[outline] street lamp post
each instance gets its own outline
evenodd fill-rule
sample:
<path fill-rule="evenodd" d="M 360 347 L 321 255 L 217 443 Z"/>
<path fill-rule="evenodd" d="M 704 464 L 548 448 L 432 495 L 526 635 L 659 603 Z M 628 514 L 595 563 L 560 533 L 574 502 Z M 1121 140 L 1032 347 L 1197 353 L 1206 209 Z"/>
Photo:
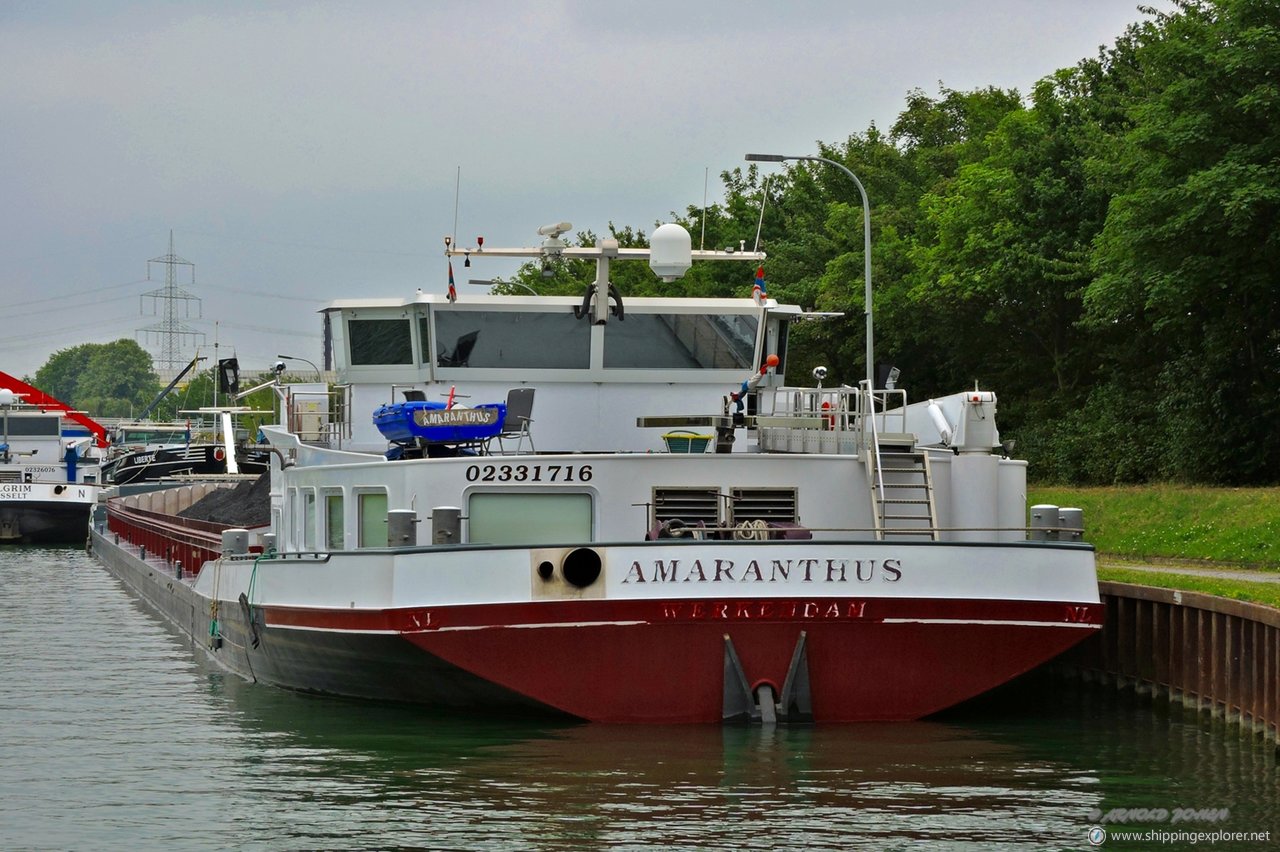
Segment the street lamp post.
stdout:
<path fill-rule="evenodd" d="M 0 443 L 0 462 L 7 464 L 11 461 L 8 430 L 9 420 L 9 411 L 17 400 L 19 395 L 4 387 L 0 392 L 0 407 L 3 411 L 3 443 Z"/>
<path fill-rule="evenodd" d="M 531 294 L 535 296 L 540 295 L 531 286 L 517 281 L 497 282 L 487 279 L 470 279 L 467 283 L 471 285 L 489 286 L 491 287 L 500 284 L 520 287 L 526 290 Z"/>
<path fill-rule="evenodd" d="M 745 160 L 751 162 L 784 162 L 790 160 L 805 160 L 822 162 L 840 169 L 853 181 L 860 193 L 864 216 L 864 257 L 866 348 L 867 391 L 869 395 L 875 392 L 875 381 L 872 304 L 871 243 L 870 211 L 868 199 L 863 185 L 855 174 L 841 163 L 821 156 L 807 155 L 746 154 Z"/>
<path fill-rule="evenodd" d="M 276 354 L 278 359 L 286 360 L 301 361 L 307 363 L 316 371 L 318 382 L 322 383 L 324 382 L 323 375 L 316 364 L 308 359 L 295 356 L 291 356 L 282 354 Z"/>

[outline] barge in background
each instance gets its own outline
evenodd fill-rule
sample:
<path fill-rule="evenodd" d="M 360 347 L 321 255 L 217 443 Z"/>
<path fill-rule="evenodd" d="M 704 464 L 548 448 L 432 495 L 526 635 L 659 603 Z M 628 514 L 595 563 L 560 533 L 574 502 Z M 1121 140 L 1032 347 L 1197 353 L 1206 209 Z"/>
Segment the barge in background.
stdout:
<path fill-rule="evenodd" d="M 0 415 L 2 434 L 0 441 L 0 543 L 83 544 L 90 511 L 98 501 L 101 458 L 107 444 L 103 426 L 32 386 L 4 373 L 0 373 Z"/>

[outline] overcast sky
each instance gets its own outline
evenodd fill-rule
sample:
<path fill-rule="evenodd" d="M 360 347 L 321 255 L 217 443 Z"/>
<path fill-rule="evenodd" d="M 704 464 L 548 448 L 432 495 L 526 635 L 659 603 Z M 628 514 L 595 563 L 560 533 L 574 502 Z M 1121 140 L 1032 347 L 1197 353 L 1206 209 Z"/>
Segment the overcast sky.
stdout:
<path fill-rule="evenodd" d="M 701 201 L 709 169 L 711 201 L 719 199 L 717 174 L 739 165 L 745 151 L 807 153 L 876 124 L 889 129 L 911 89 L 1009 87 L 1026 94 L 1035 80 L 1098 52 L 1143 16 L 1134 0 L 727 0 L 468 2 L 75 2 L 0 0 L 0 293 L 3 297 L 0 371 L 30 375 L 59 349 L 132 337 L 158 355 L 159 341 L 137 330 L 163 320 L 163 304 L 142 295 L 164 285 L 165 267 L 147 261 L 167 254 L 172 230 L 176 253 L 196 266 L 180 269 L 178 284 L 199 299 L 180 320 L 205 334 L 201 354 L 238 355 L 245 367 L 261 368 L 279 352 L 321 360 L 319 308 L 330 299 L 445 290 L 444 236 L 455 229 L 465 245 L 481 234 L 490 246 L 533 245 L 538 225 L 563 219 L 601 234 L 610 222 L 645 229 Z M 510 266 L 478 264 L 455 271 L 461 290 L 466 279 L 509 274 Z"/>

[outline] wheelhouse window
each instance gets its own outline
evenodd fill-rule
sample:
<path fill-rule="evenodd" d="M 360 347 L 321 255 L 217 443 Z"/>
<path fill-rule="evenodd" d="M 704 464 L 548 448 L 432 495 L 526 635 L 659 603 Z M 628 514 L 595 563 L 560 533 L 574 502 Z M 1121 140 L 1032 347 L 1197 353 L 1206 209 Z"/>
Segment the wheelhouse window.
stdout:
<path fill-rule="evenodd" d="M 325 494 L 326 545 L 329 550 L 342 550 L 345 546 L 344 513 L 344 501 L 341 493 Z"/>
<path fill-rule="evenodd" d="M 303 547 L 310 551 L 315 550 L 317 516 L 316 493 L 309 489 L 303 492 Z"/>
<path fill-rule="evenodd" d="M 352 319 L 348 320 L 347 326 L 350 343 L 351 365 L 413 364 L 411 324 L 409 319 Z"/>
<path fill-rule="evenodd" d="M 628 312 L 624 322 L 609 323 L 604 339 L 604 368 L 612 369 L 751 369 L 758 328 L 758 317 L 747 314 L 714 315 L 677 313 L 649 314 Z"/>
<path fill-rule="evenodd" d="M 385 492 L 369 492 L 358 494 L 359 534 L 359 547 L 386 547 L 388 543 L 388 500 Z"/>
<path fill-rule="evenodd" d="M 60 419 L 56 416 L 48 417 L 9 417 L 7 423 L 7 434 L 11 437 L 19 437 L 56 436 L 60 435 Z"/>
<path fill-rule="evenodd" d="M 461 310 L 435 310 L 435 354 L 437 367 L 532 369 L 588 369 L 590 365 L 590 322 L 576 319 L 569 310 L 552 312 Z"/>
<path fill-rule="evenodd" d="M 571 544 L 592 541 L 592 495 L 585 493 L 541 493 L 477 493 L 470 496 L 468 509 L 469 527 L 468 539 L 472 543 L 526 545 Z"/>
<path fill-rule="evenodd" d="M 429 316 L 424 314 L 418 317 L 419 340 L 421 341 L 420 364 L 431 364 L 433 359 L 432 352 L 432 348 L 429 343 L 432 338 L 430 332 L 430 320 Z"/>
<path fill-rule="evenodd" d="M 118 429 L 112 439 L 115 445 L 139 445 L 161 443 L 181 443 L 187 440 L 191 429 L 130 427 Z"/>

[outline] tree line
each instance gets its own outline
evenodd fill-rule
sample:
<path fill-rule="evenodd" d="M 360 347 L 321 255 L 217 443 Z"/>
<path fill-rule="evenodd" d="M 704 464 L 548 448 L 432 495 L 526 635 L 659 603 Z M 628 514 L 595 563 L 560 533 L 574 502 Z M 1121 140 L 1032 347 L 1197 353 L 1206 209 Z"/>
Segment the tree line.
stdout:
<path fill-rule="evenodd" d="M 1270 484 L 1280 479 L 1280 222 L 1280 0 L 1177 0 L 1169 14 L 1150 9 L 1098 55 L 1043 77 L 1026 97 L 1011 89 L 913 91 L 888 132 L 874 126 L 811 152 L 841 162 L 859 176 L 870 198 L 877 359 L 896 364 L 914 400 L 981 385 L 999 394 L 1002 430 L 1039 481 L 1100 484 L 1176 481 L 1216 484 Z M 722 173 L 724 201 L 708 208 L 690 207 L 675 217 L 709 247 L 754 243 L 759 223 L 769 296 L 819 311 L 844 311 L 842 320 L 797 324 L 790 341 L 789 382 L 803 382 L 817 363 L 851 385 L 864 375 L 862 198 L 846 175 L 824 163 L 803 161 L 762 171 L 753 164 Z M 709 263 L 668 286 L 621 264 L 613 269 L 626 295 L 747 295 L 753 274 Z M 527 266 L 514 279 L 543 293 L 575 293 L 593 276 L 586 264 L 568 262 L 552 269 Z M 645 243 L 644 231 L 610 224 L 622 246 Z"/>
<path fill-rule="evenodd" d="M 198 409 L 219 404 L 223 406 L 234 404 L 268 412 L 274 408 L 274 397 L 269 389 L 261 390 L 239 402 L 229 401 L 226 389 L 218 385 L 215 369 L 204 359 L 168 394 L 161 396 L 166 387 L 155 371 L 152 356 L 133 339 L 121 339 L 104 344 L 86 343 L 55 352 L 35 373 L 23 380 L 57 399 L 96 418 L 127 419 L 146 417 L 151 421 L 199 419 Z M 270 379 L 275 374 L 264 371 L 252 376 L 241 377 L 241 387 L 246 390 Z M 262 420 L 271 420 L 258 414 L 242 418 L 244 424 L 252 432 Z"/>
<path fill-rule="evenodd" d="M 909 92 L 903 109 L 887 132 L 875 125 L 811 152 L 842 163 L 859 176 L 870 198 L 877 359 L 895 363 L 914 400 L 980 385 L 999 394 L 1002 431 L 1041 482 L 1100 484 L 1170 481 L 1212 484 L 1274 484 L 1280 474 L 1280 307 L 1280 0 L 1175 0 L 1172 13 L 1148 9 L 1109 48 L 1040 80 L 1028 95 L 996 88 Z M 863 324 L 863 221 L 861 198 L 845 174 L 821 162 L 800 162 L 761 170 L 755 164 L 723 172 L 724 201 L 672 215 L 708 246 L 753 245 L 760 231 L 769 296 L 814 310 L 844 312 L 842 319 L 796 324 L 790 339 L 789 383 L 805 383 L 812 366 L 827 365 L 831 380 L 855 383 L 865 374 Z M 35 385 L 92 413 L 118 417 L 145 405 L 159 388 L 142 348 L 128 340 L 58 352 L 35 376 Z M 696 265 L 682 280 L 664 284 L 633 265 L 617 264 L 611 272 L 627 295 L 746 296 L 755 273 L 718 264 Z M 498 291 L 579 294 L 595 274 L 587 262 L 527 265 Z M 610 235 L 624 247 L 647 244 L 644 230 L 610 224 Z M 597 235 L 583 231 L 576 242 L 593 245 Z"/>

